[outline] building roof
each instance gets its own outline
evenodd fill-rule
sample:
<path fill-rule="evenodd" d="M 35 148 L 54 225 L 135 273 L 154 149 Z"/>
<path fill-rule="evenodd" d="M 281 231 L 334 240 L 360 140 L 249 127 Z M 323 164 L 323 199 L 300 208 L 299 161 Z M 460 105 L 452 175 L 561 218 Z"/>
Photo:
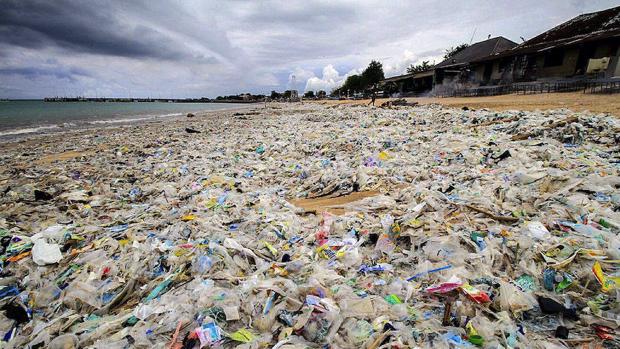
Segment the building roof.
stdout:
<path fill-rule="evenodd" d="M 506 56 L 544 51 L 552 48 L 577 44 L 584 42 L 603 39 L 607 38 L 620 37 L 620 6 L 592 13 L 580 15 L 549 30 L 531 39 L 526 41 L 511 49 L 503 52 L 499 56 Z"/>
<path fill-rule="evenodd" d="M 408 73 L 409 74 L 405 74 L 386 78 L 385 79 L 381 81 L 385 83 L 389 82 L 393 82 L 400 81 L 405 79 L 412 78 L 414 74 Z"/>
<path fill-rule="evenodd" d="M 445 68 L 465 64 L 477 59 L 497 54 L 501 52 L 516 46 L 517 44 L 512 41 L 500 36 L 476 43 L 462 50 L 449 59 L 445 60 L 438 64 L 431 67 L 425 71 L 413 74 L 409 73 L 401 75 L 390 77 L 383 80 L 384 83 L 391 82 L 395 82 L 412 78 L 421 78 L 433 75 L 435 68 Z"/>
<path fill-rule="evenodd" d="M 396 82 L 413 78 L 414 79 L 424 78 L 426 77 L 433 76 L 434 72 L 434 67 L 430 67 L 429 69 L 421 72 L 414 73 L 410 73 L 394 76 L 387 78 L 381 81 L 382 83 L 395 82 Z"/>
<path fill-rule="evenodd" d="M 436 68 L 444 68 L 466 64 L 489 56 L 493 56 L 517 46 L 517 43 L 500 36 L 482 41 L 469 46 L 456 54 L 452 57 L 441 62 L 434 67 Z"/>

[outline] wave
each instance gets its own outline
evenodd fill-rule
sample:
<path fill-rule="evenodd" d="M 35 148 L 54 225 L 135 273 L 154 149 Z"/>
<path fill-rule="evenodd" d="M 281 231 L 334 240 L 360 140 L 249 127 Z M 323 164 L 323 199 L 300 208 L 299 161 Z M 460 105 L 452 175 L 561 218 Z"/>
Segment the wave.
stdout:
<path fill-rule="evenodd" d="M 0 130 L 0 137 L 18 136 L 39 133 L 66 131 L 77 129 L 82 129 L 99 126 L 146 121 L 153 120 L 157 120 L 165 118 L 180 117 L 187 114 L 185 112 L 174 112 L 176 113 L 158 114 L 132 115 L 135 117 L 121 117 L 110 119 L 111 118 L 96 120 L 91 119 L 97 115 L 92 115 L 90 120 L 74 120 L 70 122 L 66 122 L 52 125 L 30 126 L 20 128 L 4 130 Z M 252 105 L 237 105 L 233 106 L 226 104 L 213 109 L 207 109 L 200 111 L 195 111 L 192 113 L 211 112 L 248 108 Z"/>
<path fill-rule="evenodd" d="M 85 123 L 94 125 L 101 124 L 112 124 L 130 122 L 150 120 L 160 118 L 179 116 L 183 116 L 183 113 L 169 113 L 171 114 L 155 115 L 149 115 L 137 118 L 126 118 L 112 119 L 102 120 L 88 121 Z"/>
<path fill-rule="evenodd" d="M 54 125 L 51 125 L 47 126 L 42 126 L 25 128 L 8 130 L 4 131 L 0 131 L 0 136 L 8 136 L 25 134 L 32 133 L 42 132 L 50 130 L 57 129 L 62 127 L 64 126 Z"/>
<path fill-rule="evenodd" d="M 73 122 L 67 122 L 60 124 L 28 127 L 8 130 L 0 131 L 0 137 L 7 136 L 16 136 L 33 133 L 43 133 L 47 131 L 57 131 L 63 129 L 73 129 L 81 126 L 90 125 L 104 125 L 135 122 L 151 120 L 169 117 L 175 117 L 185 115 L 182 113 L 168 113 L 170 114 L 154 115 L 150 115 L 134 118 L 128 118 L 112 119 L 88 121 L 84 120 Z"/>

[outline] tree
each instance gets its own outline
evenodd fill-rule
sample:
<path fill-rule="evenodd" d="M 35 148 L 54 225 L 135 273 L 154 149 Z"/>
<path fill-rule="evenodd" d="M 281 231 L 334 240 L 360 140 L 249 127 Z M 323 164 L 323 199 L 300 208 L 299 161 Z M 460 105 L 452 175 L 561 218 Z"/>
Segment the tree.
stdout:
<path fill-rule="evenodd" d="M 271 93 L 270 97 L 273 101 L 274 100 L 278 99 L 282 97 L 282 94 L 279 93 L 275 91 L 271 91 Z"/>
<path fill-rule="evenodd" d="M 410 65 L 407 69 L 407 73 L 412 74 L 423 72 L 433 67 L 429 64 L 429 61 L 422 61 L 422 63 L 421 64 L 413 65 L 415 64 Z"/>
<path fill-rule="evenodd" d="M 346 93 L 348 91 L 355 93 L 354 92 L 362 91 L 365 87 L 365 85 L 363 79 L 361 75 L 352 75 L 346 78 L 344 85 L 341 88 L 342 91 Z"/>
<path fill-rule="evenodd" d="M 366 69 L 362 72 L 362 90 L 366 89 L 366 88 L 378 83 L 385 78 L 382 66 L 382 63 L 378 62 L 379 61 L 372 60 Z"/>
<path fill-rule="evenodd" d="M 452 57 L 466 48 L 470 46 L 467 43 L 463 43 L 454 47 L 451 47 L 445 51 L 444 59 L 448 59 Z"/>
<path fill-rule="evenodd" d="M 318 99 L 325 98 L 327 95 L 326 91 L 322 90 L 319 90 L 317 93 L 317 97 L 320 98 Z"/>
<path fill-rule="evenodd" d="M 373 85 L 378 83 L 385 78 L 382 65 L 379 61 L 372 60 L 366 69 L 362 73 L 361 75 L 352 75 L 348 76 L 343 85 L 336 89 L 332 90 L 331 95 L 334 96 L 351 93 L 362 92 Z"/>
<path fill-rule="evenodd" d="M 311 90 L 306 92 L 305 92 L 303 97 L 306 98 L 311 99 L 315 97 L 314 93 L 315 92 Z"/>

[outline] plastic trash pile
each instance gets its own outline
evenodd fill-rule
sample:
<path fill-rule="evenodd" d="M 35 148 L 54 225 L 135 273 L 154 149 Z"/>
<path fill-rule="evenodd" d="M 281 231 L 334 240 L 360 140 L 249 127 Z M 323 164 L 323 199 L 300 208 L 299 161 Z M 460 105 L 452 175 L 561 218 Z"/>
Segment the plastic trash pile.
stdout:
<path fill-rule="evenodd" d="M 385 109 L 345 106 L 296 105 L 269 107 L 250 114 L 200 116 L 187 120 L 78 132 L 3 146 L 0 158 L 0 238 L 2 267 L 0 277 L 0 334 L 3 348 L 378 348 L 611 348 L 620 346 L 620 212 L 620 124 L 614 117 L 561 111 L 537 112 L 444 109 L 438 106 Z M 290 203 L 291 199 L 339 197 L 374 190 L 379 194 L 309 212 Z M 51 160 L 49 154 L 75 154 Z"/>

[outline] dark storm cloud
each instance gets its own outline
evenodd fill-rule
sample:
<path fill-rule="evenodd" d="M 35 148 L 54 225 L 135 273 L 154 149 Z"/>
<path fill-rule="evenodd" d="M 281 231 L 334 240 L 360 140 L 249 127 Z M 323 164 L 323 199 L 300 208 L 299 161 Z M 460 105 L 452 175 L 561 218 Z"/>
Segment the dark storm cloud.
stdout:
<path fill-rule="evenodd" d="M 118 56 L 134 58 L 149 58 L 175 60 L 191 58 L 199 60 L 212 61 L 212 57 L 195 56 L 176 41 L 160 31 L 138 23 L 125 23 L 117 19 L 112 6 L 107 2 L 76 1 L 64 0 L 58 1 L 6 0 L 0 2 L 0 42 L 27 48 L 40 48 L 56 46 L 70 50 L 74 52 Z"/>
<path fill-rule="evenodd" d="M 134 96 L 145 97 L 154 95 L 184 97 L 214 96 L 242 92 L 265 92 L 291 88 L 294 74 L 297 87 L 330 89 L 364 68 L 371 59 L 380 59 L 388 76 L 404 73 L 409 65 L 425 60 L 440 61 L 445 48 L 463 43 L 484 40 L 489 34 L 519 40 L 520 36 L 530 38 L 581 13 L 618 5 L 616 0 L 524 0 L 516 2 L 499 2 L 491 0 L 450 1 L 424 0 L 409 1 L 347 0 L 72 0 L 0 0 L 0 97 L 41 97 L 63 93 L 78 95 Z"/>
<path fill-rule="evenodd" d="M 252 26 L 259 26 L 267 24 L 271 26 L 286 26 L 292 30 L 306 29 L 312 32 L 333 30 L 333 24 L 351 22 L 355 20 L 357 15 L 357 8 L 355 4 L 351 4 L 332 2 L 319 2 L 310 7 L 301 2 L 297 3 L 288 3 L 287 6 L 282 6 L 282 3 L 277 1 L 258 1 L 254 3 L 254 11 L 250 13 L 244 18 L 244 22 Z"/>
<path fill-rule="evenodd" d="M 75 78 L 79 76 L 88 77 L 92 76 L 86 71 L 79 68 L 60 68 L 56 67 L 48 68 L 22 67 L 24 68 L 0 68 L 0 76 L 5 75 L 15 75 L 32 80 L 42 76 L 51 76 L 60 79 L 66 79 L 71 81 L 75 81 Z"/>

